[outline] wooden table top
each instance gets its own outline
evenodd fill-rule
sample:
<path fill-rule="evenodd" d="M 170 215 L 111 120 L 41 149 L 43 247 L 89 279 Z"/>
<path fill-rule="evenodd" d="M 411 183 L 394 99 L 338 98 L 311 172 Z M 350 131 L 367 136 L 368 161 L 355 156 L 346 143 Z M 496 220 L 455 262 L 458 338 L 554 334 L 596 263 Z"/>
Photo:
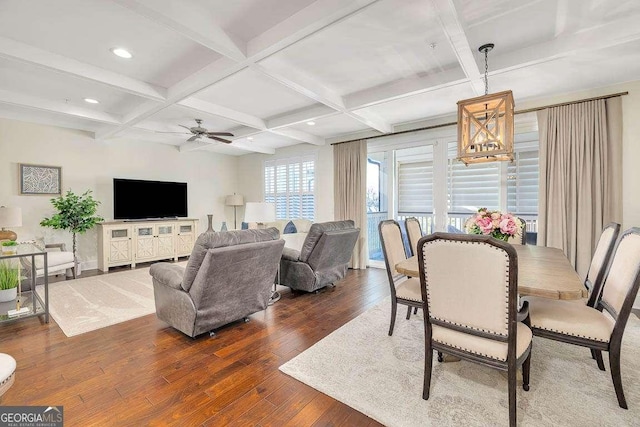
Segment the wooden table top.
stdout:
<path fill-rule="evenodd" d="M 531 245 L 513 245 L 518 255 L 518 290 L 520 295 L 536 296 L 546 298 L 567 300 L 584 298 L 589 295 L 582 281 L 569 262 L 562 250 L 558 249 Z M 419 277 L 418 261 L 417 255 L 397 264 L 395 268 L 400 273 L 412 277 Z"/>

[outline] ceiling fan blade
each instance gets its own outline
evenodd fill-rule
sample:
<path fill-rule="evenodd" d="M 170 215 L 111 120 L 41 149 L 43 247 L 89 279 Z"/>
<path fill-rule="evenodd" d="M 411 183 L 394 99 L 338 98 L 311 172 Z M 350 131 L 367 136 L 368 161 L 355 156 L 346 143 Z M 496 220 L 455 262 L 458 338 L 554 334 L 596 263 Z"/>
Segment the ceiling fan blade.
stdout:
<path fill-rule="evenodd" d="M 155 133 L 163 133 L 180 134 L 190 134 L 190 132 L 178 132 L 162 131 L 155 131 Z"/>
<path fill-rule="evenodd" d="M 188 127 L 183 125 L 177 125 L 186 129 L 190 132 L 193 133 L 191 129 L 191 128 Z"/>
<path fill-rule="evenodd" d="M 221 138 L 215 136 L 209 135 L 206 136 L 211 139 L 212 139 L 228 144 L 232 143 L 232 141 Z"/>
<path fill-rule="evenodd" d="M 193 136 L 187 140 L 187 142 L 191 142 L 196 140 L 200 138 L 200 135 L 195 135 Z"/>
<path fill-rule="evenodd" d="M 213 135 L 216 136 L 228 136 L 233 137 L 234 135 L 234 134 L 227 132 L 209 132 L 209 131 L 205 133 L 209 136 Z"/>

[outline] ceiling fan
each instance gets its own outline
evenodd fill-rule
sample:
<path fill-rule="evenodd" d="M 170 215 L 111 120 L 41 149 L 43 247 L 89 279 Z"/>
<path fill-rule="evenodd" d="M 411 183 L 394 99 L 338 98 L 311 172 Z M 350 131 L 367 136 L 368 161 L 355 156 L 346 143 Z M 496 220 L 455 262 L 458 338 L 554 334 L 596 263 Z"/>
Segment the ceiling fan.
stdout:
<path fill-rule="evenodd" d="M 189 127 L 182 125 L 178 125 L 188 130 L 190 132 L 157 132 L 160 133 L 172 133 L 189 134 L 193 135 L 186 142 L 191 142 L 199 139 L 204 136 L 208 138 L 229 144 L 233 142 L 227 139 L 221 138 L 221 136 L 229 136 L 233 137 L 234 135 L 228 132 L 213 132 L 201 126 L 202 120 L 200 119 L 194 119 L 197 125 L 193 127 Z"/>

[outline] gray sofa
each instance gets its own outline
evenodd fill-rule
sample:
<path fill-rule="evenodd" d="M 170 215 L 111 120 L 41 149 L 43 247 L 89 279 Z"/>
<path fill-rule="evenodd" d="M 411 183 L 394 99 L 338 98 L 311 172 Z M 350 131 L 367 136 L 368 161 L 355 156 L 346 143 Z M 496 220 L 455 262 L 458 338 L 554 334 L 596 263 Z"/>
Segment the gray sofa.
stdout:
<path fill-rule="evenodd" d="M 280 266 L 280 284 L 294 289 L 312 292 L 343 279 L 360 231 L 354 226 L 354 222 L 350 220 L 319 223 L 315 223 L 311 226 L 300 251 L 289 248 L 284 248 Z"/>
<path fill-rule="evenodd" d="M 284 246 L 284 241 L 279 239 L 279 232 L 275 227 L 266 229 L 203 233 L 198 237 L 186 268 L 170 263 L 157 263 L 151 266 L 150 273 L 153 278 L 153 283 L 157 317 L 189 336 L 193 337 L 240 319 L 266 308 L 277 272 L 278 265 Z"/>

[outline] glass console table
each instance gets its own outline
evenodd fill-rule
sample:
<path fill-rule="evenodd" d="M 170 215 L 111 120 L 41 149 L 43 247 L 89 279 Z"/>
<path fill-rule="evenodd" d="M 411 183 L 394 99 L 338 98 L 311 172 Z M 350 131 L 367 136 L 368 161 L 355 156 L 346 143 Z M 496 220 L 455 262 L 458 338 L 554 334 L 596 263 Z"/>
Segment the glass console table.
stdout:
<path fill-rule="evenodd" d="M 0 262 L 5 263 L 15 263 L 15 268 L 19 270 L 20 283 L 18 289 L 18 297 L 12 301 L 4 302 L 0 302 L 0 323 L 9 322 L 16 320 L 37 316 L 43 316 L 45 323 L 49 323 L 48 272 L 48 263 L 47 252 L 30 243 L 25 243 L 12 247 L 13 253 L 4 252 L 0 254 Z M 36 291 L 36 280 L 38 276 L 38 269 L 42 272 L 43 279 L 44 300 Z M 30 290 L 26 291 L 23 290 L 25 282 L 30 284 Z M 30 258 L 30 263 L 21 262 L 23 258 Z M 37 257 L 42 257 L 42 264 L 36 262 Z M 16 311 L 19 307 L 24 309 L 17 313 L 10 313 Z M 25 270 L 23 266 L 28 264 L 29 268 Z"/>

